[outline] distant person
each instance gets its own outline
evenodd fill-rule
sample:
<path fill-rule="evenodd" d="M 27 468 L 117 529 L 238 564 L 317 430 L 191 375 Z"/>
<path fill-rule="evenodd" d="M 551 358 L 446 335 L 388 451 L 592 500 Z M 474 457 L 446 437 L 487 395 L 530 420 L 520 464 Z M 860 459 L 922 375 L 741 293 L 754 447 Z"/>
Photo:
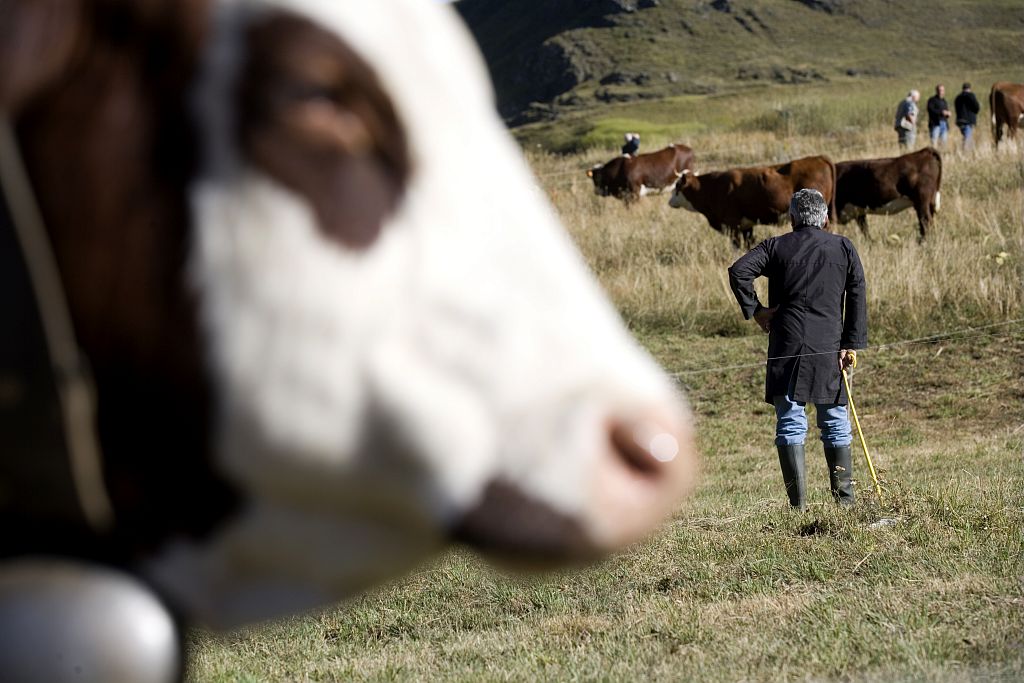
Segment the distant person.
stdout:
<path fill-rule="evenodd" d="M 912 89 L 908 93 L 905 99 L 901 101 L 897 109 L 894 126 L 897 133 L 899 146 L 905 149 L 913 149 L 915 144 L 918 109 L 917 103 L 921 97 L 919 91 Z"/>
<path fill-rule="evenodd" d="M 932 147 L 945 146 L 948 138 L 948 120 L 951 115 L 948 103 L 945 98 L 945 89 L 943 84 L 938 84 L 935 89 L 935 93 L 926 103 L 930 141 Z"/>
<path fill-rule="evenodd" d="M 955 98 L 954 105 L 956 116 L 956 123 L 963 136 L 963 146 L 965 150 L 973 146 L 973 131 L 977 123 L 977 115 L 980 110 L 980 105 L 968 82 L 963 82 L 961 93 Z"/>
<path fill-rule="evenodd" d="M 634 156 L 638 153 L 640 145 L 640 135 L 637 133 L 625 133 L 625 143 L 622 147 L 622 154 L 625 155 Z"/>
<path fill-rule="evenodd" d="M 752 317 L 769 336 L 765 401 L 774 405 L 777 418 L 775 442 L 788 498 L 792 508 L 803 509 L 806 504 L 804 446 L 807 429 L 806 402 L 816 404 L 816 416 L 830 477 L 830 489 L 836 502 L 846 507 L 854 504 L 851 449 L 852 435 L 846 406 L 848 399 L 843 389 L 841 370 L 853 364 L 855 351 L 867 345 L 866 284 L 858 253 L 848 238 L 824 230 L 828 222 L 828 206 L 820 192 L 805 188 L 792 195 L 789 211 L 793 232 L 767 239 L 738 260 L 729 268 L 730 285 L 746 320 Z M 762 275 L 768 279 L 768 308 L 760 304 L 753 281 Z"/>

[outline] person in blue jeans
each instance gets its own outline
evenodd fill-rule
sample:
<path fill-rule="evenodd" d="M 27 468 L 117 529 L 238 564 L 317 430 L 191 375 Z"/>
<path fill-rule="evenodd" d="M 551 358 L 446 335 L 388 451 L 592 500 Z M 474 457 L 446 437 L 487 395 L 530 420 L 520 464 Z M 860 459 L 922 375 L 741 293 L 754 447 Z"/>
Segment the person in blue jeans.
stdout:
<path fill-rule="evenodd" d="M 980 105 L 968 82 L 963 82 L 962 91 L 954 100 L 954 107 L 956 114 L 956 123 L 963 136 L 963 146 L 966 151 L 972 146 L 972 135 L 977 122 L 977 115 L 980 111 Z"/>
<path fill-rule="evenodd" d="M 831 494 L 839 505 L 854 505 L 851 444 L 852 437 L 841 370 L 853 364 L 856 350 L 867 346 L 866 282 L 860 258 L 850 239 L 824 230 L 828 222 L 828 205 L 817 190 L 801 189 L 792 196 L 789 211 L 793 232 L 765 240 L 729 267 L 730 285 L 745 319 L 753 318 L 769 337 L 765 400 L 776 408 L 776 444 L 784 482 L 791 506 L 802 510 L 806 505 L 805 460 L 804 446 L 807 430 L 806 403 L 814 403 L 829 473 Z M 768 279 L 769 306 L 764 308 L 755 292 L 754 281 L 762 276 Z"/>
<path fill-rule="evenodd" d="M 948 134 L 950 113 L 949 106 L 945 98 L 945 89 L 943 84 L 937 84 L 934 95 L 926 103 L 931 146 L 936 147 L 940 145 L 945 146 L 948 138 Z"/>

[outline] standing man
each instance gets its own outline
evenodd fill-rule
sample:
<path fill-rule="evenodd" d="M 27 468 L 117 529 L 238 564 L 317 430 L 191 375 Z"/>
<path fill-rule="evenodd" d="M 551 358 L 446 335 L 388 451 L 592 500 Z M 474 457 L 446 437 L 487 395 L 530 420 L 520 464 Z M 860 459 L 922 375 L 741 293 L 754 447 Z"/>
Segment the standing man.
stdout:
<path fill-rule="evenodd" d="M 898 143 L 901 148 L 912 150 L 915 144 L 918 109 L 917 103 L 920 97 L 919 90 L 910 90 L 905 98 L 898 106 L 895 119 L 894 127 L 898 134 Z"/>
<path fill-rule="evenodd" d="M 945 89 L 943 84 L 938 84 L 935 89 L 935 93 L 926 103 L 931 146 L 936 147 L 940 144 L 945 147 L 948 137 L 948 120 L 951 116 L 948 104 L 944 97 Z"/>
<path fill-rule="evenodd" d="M 964 82 L 962 86 L 962 92 L 955 98 L 954 107 L 956 114 L 956 123 L 963 136 L 963 146 L 965 150 L 972 146 L 972 134 L 977 122 L 977 115 L 980 110 L 980 104 L 972 91 L 970 82 Z"/>
<path fill-rule="evenodd" d="M 818 190 L 801 189 L 792 196 L 789 211 L 793 232 L 767 239 L 729 267 L 730 283 L 745 319 L 753 318 L 769 337 L 765 401 L 775 406 L 777 420 L 775 441 L 788 497 L 792 508 L 803 509 L 806 504 L 804 445 L 807 430 L 806 403 L 816 404 L 816 416 L 830 477 L 830 489 L 836 502 L 846 507 L 854 504 L 851 447 L 852 437 L 841 370 L 853 364 L 856 350 L 867 346 L 866 293 L 864 274 L 858 254 L 848 238 L 824 231 L 828 221 L 828 205 Z M 769 307 L 761 306 L 753 285 L 758 276 L 768 277 Z"/>

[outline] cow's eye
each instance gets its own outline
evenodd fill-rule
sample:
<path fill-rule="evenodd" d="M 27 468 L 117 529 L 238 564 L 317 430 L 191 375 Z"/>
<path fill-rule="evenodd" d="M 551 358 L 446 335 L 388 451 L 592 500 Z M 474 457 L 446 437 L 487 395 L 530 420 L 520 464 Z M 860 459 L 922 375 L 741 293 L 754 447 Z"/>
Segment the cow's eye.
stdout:
<path fill-rule="evenodd" d="M 404 132 L 390 98 L 373 69 L 338 36 L 304 18 L 282 11 L 265 15 L 248 28 L 246 60 L 239 78 L 239 129 L 241 145 L 248 162 L 308 201 L 325 235 L 349 248 L 363 248 L 373 243 L 387 215 L 396 208 L 410 173 L 410 162 Z"/>

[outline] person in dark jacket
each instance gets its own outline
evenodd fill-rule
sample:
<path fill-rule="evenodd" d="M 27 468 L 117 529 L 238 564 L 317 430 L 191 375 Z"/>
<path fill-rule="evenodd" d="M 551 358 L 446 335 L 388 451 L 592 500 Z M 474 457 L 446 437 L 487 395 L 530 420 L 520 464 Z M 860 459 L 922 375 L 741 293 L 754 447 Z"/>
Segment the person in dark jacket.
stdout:
<path fill-rule="evenodd" d="M 640 135 L 637 133 L 626 133 L 624 137 L 625 141 L 621 150 L 623 155 L 634 156 L 638 154 L 640 146 Z"/>
<path fill-rule="evenodd" d="M 937 84 L 934 94 L 926 103 L 930 141 L 933 148 L 941 143 L 944 146 L 948 138 L 948 120 L 950 116 L 949 106 L 945 98 L 945 89 L 943 84 Z"/>
<path fill-rule="evenodd" d="M 968 82 L 963 82 L 962 91 L 954 100 L 954 107 L 956 114 L 956 123 L 963 136 L 963 146 L 965 150 L 972 146 L 973 142 L 972 137 L 973 131 L 977 123 L 977 115 L 980 111 L 980 105 Z"/>
<path fill-rule="evenodd" d="M 830 488 L 836 501 L 843 506 L 854 504 L 852 477 L 851 433 L 841 369 L 853 364 L 855 350 L 867 347 L 866 287 L 863 269 L 857 252 L 848 238 L 822 230 L 828 223 L 828 205 L 817 190 L 803 189 L 793 194 L 789 211 L 793 232 L 767 239 L 736 261 L 729 269 L 730 284 L 746 320 L 752 317 L 769 336 L 765 401 L 775 406 L 777 420 L 775 441 L 790 505 L 802 510 L 806 503 L 804 445 L 807 428 L 806 403 L 814 403 L 830 477 Z M 754 280 L 761 275 L 768 278 L 769 307 L 762 306 L 754 290 Z"/>

